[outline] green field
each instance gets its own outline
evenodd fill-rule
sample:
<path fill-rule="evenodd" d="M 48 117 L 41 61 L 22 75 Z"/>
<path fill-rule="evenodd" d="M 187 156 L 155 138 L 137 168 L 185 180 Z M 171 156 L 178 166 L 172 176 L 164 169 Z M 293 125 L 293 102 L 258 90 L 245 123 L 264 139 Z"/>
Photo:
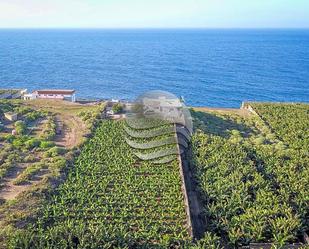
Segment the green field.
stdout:
<path fill-rule="evenodd" d="M 62 177 L 62 183 L 54 189 L 50 189 L 40 196 L 40 202 L 35 213 L 27 217 L 26 226 L 24 215 L 19 221 L 16 213 L 6 216 L 14 218 L 14 224 L 7 234 L 5 243 L 8 248 L 181 248 L 238 248 L 254 243 L 272 243 L 274 248 L 283 248 L 287 244 L 300 242 L 304 232 L 309 231 L 309 164 L 308 145 L 309 105 L 301 104 L 289 104 L 251 103 L 258 115 L 232 110 L 218 110 L 192 111 L 194 126 L 194 134 L 187 154 L 192 168 L 193 180 L 201 197 L 202 213 L 207 223 L 205 237 L 195 242 L 190 236 L 178 160 L 175 154 L 165 155 L 160 159 L 149 156 L 161 150 L 167 151 L 175 146 L 172 130 L 172 126 L 164 124 L 154 126 L 127 124 L 123 121 L 100 121 L 92 136 L 80 149 L 80 153 Z M 151 159 L 147 162 L 138 158 L 146 154 Z M 30 201 L 38 196 L 33 193 L 24 200 Z M 135 150 L 126 143 L 128 135 L 131 142 Z M 87 119 L 85 112 L 82 116 Z"/>
<path fill-rule="evenodd" d="M 184 205 L 184 199 L 181 189 L 181 182 L 177 159 L 169 164 L 154 164 L 138 160 L 134 157 L 130 147 L 124 142 L 123 133 L 123 122 L 105 121 L 97 130 L 94 137 L 85 146 L 75 164 L 75 168 L 71 172 L 65 182 L 42 210 L 42 216 L 33 228 L 11 240 L 13 248 L 73 248 L 78 245 L 78 248 L 105 248 L 124 247 L 133 248 L 142 247 L 146 248 L 151 247 L 165 248 L 172 245 L 180 244 L 188 239 L 188 235 Z"/>
<path fill-rule="evenodd" d="M 309 111 L 309 105 L 275 104 L 253 104 L 262 119 L 255 116 L 243 118 L 239 116 L 198 112 L 194 112 L 196 131 L 192 140 L 192 158 L 204 205 L 204 214 L 209 224 L 208 230 L 223 238 L 231 248 L 247 244 L 251 242 L 272 242 L 279 248 L 286 243 L 297 241 L 304 231 L 308 231 L 309 227 L 309 168 L 308 145 Z"/>

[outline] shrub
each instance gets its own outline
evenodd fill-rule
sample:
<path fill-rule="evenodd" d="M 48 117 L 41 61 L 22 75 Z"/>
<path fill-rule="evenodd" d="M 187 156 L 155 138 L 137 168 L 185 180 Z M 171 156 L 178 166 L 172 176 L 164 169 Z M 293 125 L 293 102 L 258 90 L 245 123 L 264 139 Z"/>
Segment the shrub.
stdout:
<path fill-rule="evenodd" d="M 0 135 L 0 142 L 5 141 L 6 137 L 5 135 Z"/>
<path fill-rule="evenodd" d="M 38 119 L 39 118 L 45 116 L 40 112 L 36 111 L 32 111 L 28 113 L 25 115 L 26 122 L 29 123 L 27 122 L 32 122 Z"/>
<path fill-rule="evenodd" d="M 32 111 L 32 109 L 28 107 L 22 106 L 21 106 L 14 108 L 14 111 L 18 113 L 20 115 L 24 115 Z"/>
<path fill-rule="evenodd" d="M 35 161 L 36 160 L 35 156 L 31 155 L 26 156 L 23 160 L 25 163 L 31 163 Z"/>
<path fill-rule="evenodd" d="M 10 162 L 14 162 L 21 161 L 21 157 L 16 153 L 13 153 L 9 154 L 6 161 Z"/>
<path fill-rule="evenodd" d="M 56 125 L 55 121 L 53 117 L 49 117 L 48 121 L 47 121 L 40 137 L 42 139 L 48 140 L 52 140 L 56 135 Z"/>
<path fill-rule="evenodd" d="M 42 169 L 45 165 L 43 163 L 39 162 L 37 163 L 35 163 L 25 169 L 13 182 L 13 184 L 17 185 L 25 183 L 29 180 L 30 180 L 32 176 L 33 176 Z"/>
<path fill-rule="evenodd" d="M 49 169 L 52 175 L 55 177 L 59 176 L 60 173 L 62 169 L 64 169 L 66 165 L 66 160 L 63 158 L 58 156 L 53 158 L 51 163 L 49 163 Z"/>
<path fill-rule="evenodd" d="M 54 147 L 45 152 L 44 156 L 47 157 L 55 157 L 59 155 L 63 155 L 66 151 L 64 148 L 58 147 Z"/>
<path fill-rule="evenodd" d="M 121 103 L 115 103 L 117 104 L 113 105 L 112 110 L 115 114 L 117 114 L 123 111 L 123 107 Z"/>
<path fill-rule="evenodd" d="M 27 127 L 25 123 L 22 121 L 16 121 L 14 125 L 15 127 L 15 131 L 16 129 L 17 134 L 22 135 L 26 132 Z"/>
<path fill-rule="evenodd" d="M 39 142 L 41 141 L 35 138 L 33 138 L 25 142 L 25 146 L 27 149 L 31 149 L 37 147 L 39 147 L 41 142 Z"/>
<path fill-rule="evenodd" d="M 17 148 L 19 148 L 23 146 L 24 145 L 24 141 L 21 139 L 15 139 L 12 141 L 12 145 Z"/>
<path fill-rule="evenodd" d="M 262 136 L 257 136 L 259 137 L 255 138 L 253 142 L 255 143 L 253 144 L 260 145 L 261 145 L 265 143 L 265 138 Z"/>
<path fill-rule="evenodd" d="M 5 135 L 5 140 L 10 143 L 12 143 L 14 141 L 15 137 L 16 136 L 10 134 L 6 136 Z"/>
<path fill-rule="evenodd" d="M 53 147 L 55 144 L 53 142 L 49 141 L 41 141 L 40 146 L 40 148 L 44 149 Z"/>

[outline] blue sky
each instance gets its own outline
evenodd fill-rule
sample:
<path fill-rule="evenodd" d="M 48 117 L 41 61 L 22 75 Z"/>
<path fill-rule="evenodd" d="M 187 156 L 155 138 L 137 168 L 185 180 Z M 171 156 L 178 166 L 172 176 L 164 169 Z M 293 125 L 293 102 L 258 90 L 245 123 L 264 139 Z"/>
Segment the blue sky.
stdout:
<path fill-rule="evenodd" d="M 192 27 L 201 28 L 309 28 L 309 0 L 0 0 L 0 28 L 42 28 L 46 27 L 51 28 L 79 28 L 85 28 L 89 27 L 98 28 L 147 28 L 151 27 L 164 28 L 183 27 L 192 28 Z"/>

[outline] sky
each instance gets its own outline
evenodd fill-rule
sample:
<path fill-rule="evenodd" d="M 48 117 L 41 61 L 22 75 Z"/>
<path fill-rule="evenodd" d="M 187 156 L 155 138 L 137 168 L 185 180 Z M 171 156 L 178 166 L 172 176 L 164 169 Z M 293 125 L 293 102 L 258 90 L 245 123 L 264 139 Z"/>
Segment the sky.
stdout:
<path fill-rule="evenodd" d="M 0 0 L 0 28 L 309 28 L 309 0 Z"/>

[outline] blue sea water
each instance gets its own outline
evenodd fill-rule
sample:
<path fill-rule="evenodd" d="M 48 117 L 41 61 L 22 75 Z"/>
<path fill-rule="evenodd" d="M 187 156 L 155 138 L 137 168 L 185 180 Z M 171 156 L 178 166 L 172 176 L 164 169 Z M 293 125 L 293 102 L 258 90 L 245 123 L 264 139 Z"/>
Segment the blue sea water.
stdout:
<path fill-rule="evenodd" d="M 0 30 L 0 88 L 26 88 L 30 90 L 46 88 L 65 88 L 76 89 L 79 98 L 109 98 L 134 99 L 137 95 L 149 90 L 164 90 L 169 91 L 185 98 L 187 104 L 195 106 L 239 107 L 242 100 L 263 101 L 309 101 L 309 30 L 171 30 L 97 30 L 93 29 L 85 30 L 81 29 L 73 30 Z"/>

